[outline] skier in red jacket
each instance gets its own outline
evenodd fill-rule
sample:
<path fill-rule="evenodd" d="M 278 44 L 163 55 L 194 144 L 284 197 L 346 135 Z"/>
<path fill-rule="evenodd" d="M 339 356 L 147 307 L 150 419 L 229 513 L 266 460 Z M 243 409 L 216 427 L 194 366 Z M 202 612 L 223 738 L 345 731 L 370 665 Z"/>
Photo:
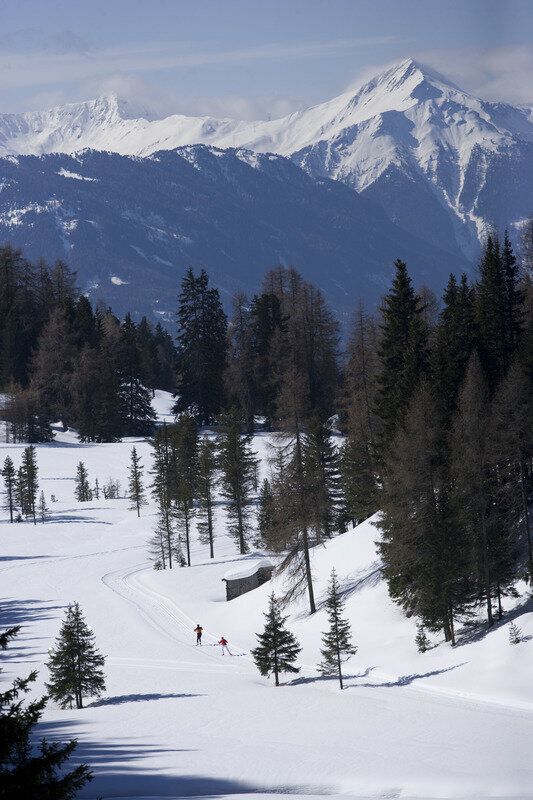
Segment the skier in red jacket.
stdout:
<path fill-rule="evenodd" d="M 232 655 L 228 648 L 228 641 L 223 637 L 222 636 L 219 642 L 219 643 L 222 647 L 222 655 L 224 655 L 224 650 L 226 650 L 230 656 L 231 655 Z"/>

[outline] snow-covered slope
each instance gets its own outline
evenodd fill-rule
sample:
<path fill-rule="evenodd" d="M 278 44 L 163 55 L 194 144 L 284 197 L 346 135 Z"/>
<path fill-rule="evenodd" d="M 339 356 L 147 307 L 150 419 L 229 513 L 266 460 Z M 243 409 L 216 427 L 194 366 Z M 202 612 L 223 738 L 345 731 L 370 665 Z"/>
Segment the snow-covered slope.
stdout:
<path fill-rule="evenodd" d="M 314 107 L 277 120 L 252 122 L 178 115 L 158 120 L 114 96 L 35 113 L 0 116 L 0 154 L 72 152 L 88 147 L 141 156 L 157 151 L 200 142 L 222 148 L 237 147 L 289 156 L 313 174 L 339 179 L 381 203 L 393 221 L 434 243 L 444 242 L 472 257 L 491 225 L 516 227 L 533 212 L 530 187 L 533 179 L 533 115 L 531 109 L 487 102 L 467 94 L 433 71 L 407 58 L 361 87 Z"/>
<path fill-rule="evenodd" d="M 156 517 L 154 504 L 145 507 L 139 520 L 127 500 L 74 501 L 73 478 L 80 459 L 86 464 L 91 479 L 118 478 L 125 487 L 132 440 L 107 445 L 79 444 L 73 432 L 66 432 L 49 445 L 37 445 L 39 479 L 52 513 L 46 524 L 7 524 L 5 512 L 0 519 L 1 625 L 22 623 L 22 634 L 2 661 L 5 679 L 39 669 L 39 691 L 48 677 L 44 664 L 68 603 L 77 599 L 106 659 L 107 692 L 83 710 L 63 710 L 49 704 L 40 732 L 49 739 L 79 737 L 78 758 L 88 761 L 97 773 L 81 797 L 138 798 L 208 796 L 235 798 L 254 792 L 286 798 L 309 794 L 314 797 L 529 798 L 533 796 L 531 659 L 533 654 L 533 610 L 524 597 L 515 601 L 514 616 L 528 640 L 511 647 L 506 623 L 487 633 L 484 629 L 463 631 L 454 650 L 434 636 L 434 649 L 418 654 L 414 641 L 416 626 L 389 600 L 374 542 L 379 534 L 371 519 L 313 552 L 312 563 L 319 610 L 310 618 L 305 598 L 287 608 L 289 626 L 301 642 L 300 675 L 286 677 L 280 689 L 259 675 L 250 657 L 271 590 L 282 591 L 281 577 L 228 603 L 222 579 L 229 569 L 243 569 L 263 553 L 240 557 L 226 533 L 223 501 L 216 504 L 215 560 L 194 536 L 191 568 L 155 572 L 147 561 L 146 544 Z M 316 668 L 326 618 L 323 601 L 331 567 L 337 568 L 358 652 L 346 665 L 346 689 L 341 693 L 335 680 L 320 677 Z M 252 442 L 265 470 L 270 436 L 258 433 Z M 0 444 L 0 462 L 8 453 L 19 466 L 23 445 Z M 155 403 L 161 418 L 167 418 L 171 397 L 158 392 Z M 135 441 L 146 471 L 151 462 L 149 444 Z M 194 630 L 198 621 L 204 628 L 204 646 L 196 648 Z M 228 639 L 232 656 L 223 656 L 216 644 L 222 635 Z"/>

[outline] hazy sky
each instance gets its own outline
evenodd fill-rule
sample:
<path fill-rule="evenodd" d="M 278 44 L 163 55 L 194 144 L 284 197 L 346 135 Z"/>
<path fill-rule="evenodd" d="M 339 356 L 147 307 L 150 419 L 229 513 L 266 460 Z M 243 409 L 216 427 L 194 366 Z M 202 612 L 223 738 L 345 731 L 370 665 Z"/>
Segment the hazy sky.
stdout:
<path fill-rule="evenodd" d="M 276 116 L 331 98 L 392 62 L 410 55 L 433 66 L 467 90 L 488 98 L 533 104 L 533 0 L 293 0 L 78 0 L 0 0 L 0 112 L 45 108 L 65 102 L 87 99 L 113 91 L 162 113 L 207 113 L 248 118 Z"/>

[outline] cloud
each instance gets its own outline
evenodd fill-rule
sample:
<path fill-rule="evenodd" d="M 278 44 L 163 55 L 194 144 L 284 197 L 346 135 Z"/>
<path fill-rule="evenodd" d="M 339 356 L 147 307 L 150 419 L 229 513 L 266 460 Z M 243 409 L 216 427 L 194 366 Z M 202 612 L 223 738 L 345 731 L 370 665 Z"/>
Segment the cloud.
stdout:
<path fill-rule="evenodd" d="M 31 50 L 24 52 L 4 50 L 0 55 L 0 86 L 5 89 L 53 83 L 58 84 L 122 73 L 144 74 L 160 70 L 168 70 L 207 66 L 238 64 L 285 59 L 308 59 L 326 56 L 338 51 L 389 43 L 395 38 L 389 36 L 337 39 L 324 42 L 299 42 L 285 45 L 273 43 L 254 47 L 217 51 L 205 46 L 193 46 L 189 43 L 163 44 L 159 42 L 136 46 L 103 49 L 96 52 L 70 31 L 64 31 L 55 41 L 53 53 L 49 48 L 36 52 Z"/>

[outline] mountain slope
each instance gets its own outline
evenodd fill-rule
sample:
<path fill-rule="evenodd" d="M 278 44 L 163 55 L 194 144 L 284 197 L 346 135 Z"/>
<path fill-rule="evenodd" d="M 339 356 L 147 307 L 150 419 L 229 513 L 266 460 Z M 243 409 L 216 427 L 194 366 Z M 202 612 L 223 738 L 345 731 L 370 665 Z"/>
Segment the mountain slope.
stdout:
<path fill-rule="evenodd" d="M 378 202 L 396 224 L 438 246 L 473 258 L 491 226 L 510 227 L 511 231 L 533 212 L 530 188 L 533 177 L 533 115 L 531 109 L 482 101 L 460 90 L 441 76 L 409 58 L 382 73 L 355 92 L 347 92 L 330 101 L 278 120 L 254 122 L 177 115 L 158 120 L 114 96 L 37 113 L 0 116 L 0 154 L 75 152 L 86 147 L 142 156 L 161 150 L 200 142 L 222 148 L 241 147 L 264 153 L 273 152 L 288 156 L 315 176 L 339 179 Z"/>
<path fill-rule="evenodd" d="M 450 269 L 460 270 L 468 265 L 460 258 L 452 258 L 392 224 L 380 208 L 341 183 L 325 179 L 314 179 L 288 159 L 272 155 L 258 155 L 246 150 L 221 150 L 198 145 L 141 158 L 91 151 L 75 156 L 64 155 L 26 156 L 0 160 L 0 241 L 9 240 L 30 258 L 65 259 L 77 272 L 82 288 L 93 300 L 104 299 L 119 315 L 129 310 L 139 314 L 174 316 L 178 286 L 186 267 L 205 268 L 227 299 L 237 290 L 258 291 L 263 273 L 280 263 L 294 266 L 323 289 L 332 306 L 342 315 L 351 312 L 359 296 L 373 305 L 389 285 L 395 257 L 406 259 L 416 284 L 427 282 L 439 291 L 445 283 Z"/>

